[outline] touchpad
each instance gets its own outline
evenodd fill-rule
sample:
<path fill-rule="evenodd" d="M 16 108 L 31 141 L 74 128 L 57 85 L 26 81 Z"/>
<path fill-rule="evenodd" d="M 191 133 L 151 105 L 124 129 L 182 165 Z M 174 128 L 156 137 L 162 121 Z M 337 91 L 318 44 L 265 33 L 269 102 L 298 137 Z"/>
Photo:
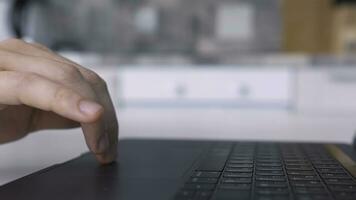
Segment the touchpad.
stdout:
<path fill-rule="evenodd" d="M 172 179 L 180 178 L 184 173 L 189 171 L 189 170 L 198 159 L 207 146 L 207 144 L 203 142 L 194 142 L 190 141 L 186 143 L 182 142 L 167 141 L 133 140 L 130 140 L 120 143 L 118 161 L 110 165 L 102 166 L 97 163 L 91 154 L 87 154 L 56 169 L 56 174 L 62 174 L 66 176 L 102 176 L 119 177 L 123 179 L 150 179 L 154 178 L 161 179 L 163 178 Z"/>

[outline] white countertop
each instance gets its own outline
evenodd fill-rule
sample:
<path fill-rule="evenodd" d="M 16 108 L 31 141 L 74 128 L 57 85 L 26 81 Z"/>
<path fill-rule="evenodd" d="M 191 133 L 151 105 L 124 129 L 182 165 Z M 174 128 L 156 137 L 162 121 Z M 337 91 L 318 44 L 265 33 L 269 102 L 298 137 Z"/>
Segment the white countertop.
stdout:
<path fill-rule="evenodd" d="M 356 115 L 343 115 L 335 116 L 315 114 L 298 113 L 293 111 L 281 110 L 262 110 L 218 108 L 192 109 L 185 108 L 179 109 L 138 109 L 129 108 L 120 110 L 119 116 L 120 126 L 120 138 L 135 138 L 140 137 L 155 138 L 228 139 L 255 140 L 275 140 L 298 141 L 329 141 L 351 143 L 356 127 Z M 9 144 L 0 145 L 0 185 L 4 184 L 11 181 L 49 166 L 66 161 L 79 155 L 87 150 L 80 129 L 73 130 L 51 131 L 44 131 L 30 135 L 26 138 Z"/>

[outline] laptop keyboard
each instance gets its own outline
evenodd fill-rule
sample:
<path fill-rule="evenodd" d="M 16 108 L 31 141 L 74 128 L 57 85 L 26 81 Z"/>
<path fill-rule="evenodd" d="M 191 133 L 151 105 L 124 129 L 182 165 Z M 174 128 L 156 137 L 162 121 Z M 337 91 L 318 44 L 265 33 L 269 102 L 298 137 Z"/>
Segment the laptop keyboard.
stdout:
<path fill-rule="evenodd" d="M 250 143 L 228 144 L 215 144 L 207 153 L 175 196 L 174 200 L 287 200 L 291 199 L 300 200 L 327 200 L 331 199 L 344 200 L 356 200 L 356 181 L 339 162 L 332 157 L 326 150 L 323 145 L 310 144 L 266 143 Z"/>

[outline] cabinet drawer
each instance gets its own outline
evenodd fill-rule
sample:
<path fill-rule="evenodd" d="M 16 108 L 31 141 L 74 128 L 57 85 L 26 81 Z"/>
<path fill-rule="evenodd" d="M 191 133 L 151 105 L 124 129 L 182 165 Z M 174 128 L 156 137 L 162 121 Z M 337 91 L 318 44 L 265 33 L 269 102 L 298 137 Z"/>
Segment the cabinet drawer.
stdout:
<path fill-rule="evenodd" d="M 297 105 L 299 110 L 310 112 L 318 112 L 323 113 L 327 112 L 336 113 L 343 113 L 356 114 L 356 70 L 352 68 L 340 68 L 338 69 L 322 68 L 320 69 L 307 69 L 299 72 L 298 103 Z"/>
<path fill-rule="evenodd" d="M 279 104 L 287 105 L 291 99 L 291 82 L 292 80 L 290 71 L 282 69 L 253 69 L 243 68 L 232 69 L 228 68 L 214 69 L 209 68 L 207 69 L 149 69 L 139 70 L 135 69 L 131 70 L 127 69 L 120 72 L 120 99 L 127 104 L 131 102 L 138 103 L 184 103 L 231 104 Z"/>

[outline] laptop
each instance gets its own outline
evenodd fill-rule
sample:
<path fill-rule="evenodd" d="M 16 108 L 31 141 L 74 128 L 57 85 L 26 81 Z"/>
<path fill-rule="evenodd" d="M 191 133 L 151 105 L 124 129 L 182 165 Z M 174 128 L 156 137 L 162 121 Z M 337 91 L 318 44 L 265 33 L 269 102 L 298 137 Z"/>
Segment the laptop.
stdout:
<path fill-rule="evenodd" d="M 0 187 L 0 199 L 14 199 L 39 200 L 43 199 L 58 200 L 178 200 L 327 200 L 331 199 L 344 200 L 356 200 L 356 152 L 351 145 L 343 144 L 267 142 L 227 141 L 208 141 L 128 139 L 120 141 L 118 161 L 109 165 L 102 166 L 97 163 L 92 155 L 88 153 L 65 163 L 53 166 Z"/>

